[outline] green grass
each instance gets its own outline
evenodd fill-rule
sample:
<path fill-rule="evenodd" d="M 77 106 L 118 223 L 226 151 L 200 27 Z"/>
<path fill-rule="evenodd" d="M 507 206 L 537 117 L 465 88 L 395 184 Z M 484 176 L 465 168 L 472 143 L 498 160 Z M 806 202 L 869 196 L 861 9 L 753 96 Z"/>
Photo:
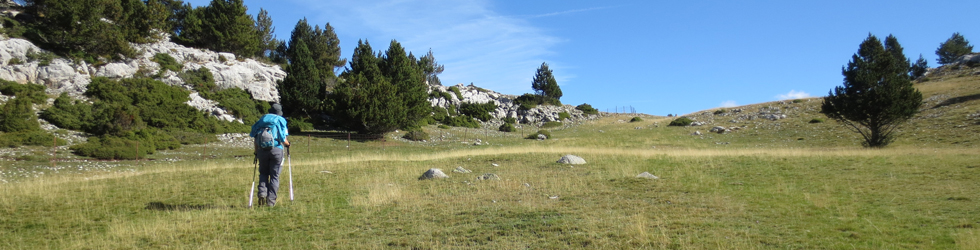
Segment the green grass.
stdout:
<path fill-rule="evenodd" d="M 886 149 L 861 149 L 859 138 L 832 120 L 814 124 L 820 99 L 766 103 L 733 108 L 722 114 L 700 112 L 686 115 L 709 124 L 697 127 L 667 127 L 672 118 L 644 116 L 642 121 L 628 123 L 632 116 L 616 115 L 551 130 L 554 139 L 540 141 L 521 138 L 540 129 L 526 124 L 507 134 L 494 128 L 423 128 L 432 138 L 425 142 L 410 142 L 393 133 L 378 141 L 350 141 L 318 137 L 292 136 L 292 163 L 296 200 L 288 202 L 288 171 L 284 168 L 280 202 L 276 208 L 245 208 L 253 169 L 249 148 L 219 144 L 189 145 L 176 150 L 158 152 L 141 161 L 89 162 L 60 150 L 57 168 L 46 160 L 51 148 L 26 147 L 36 158 L 18 161 L 6 160 L 0 167 L 0 208 L 6 216 L 0 216 L 0 248 L 333 248 L 355 249 L 396 248 L 448 248 L 539 249 L 592 248 L 747 249 L 980 249 L 980 156 L 976 150 L 978 123 L 968 116 L 980 109 L 980 100 L 961 98 L 980 94 L 979 77 L 940 79 L 916 85 L 927 96 L 948 96 L 934 99 L 903 130 L 903 135 Z M 764 107 L 778 107 L 788 114 L 786 119 L 729 122 L 742 114 L 753 113 Z M 428 168 L 441 168 L 452 178 L 424 182 L 415 179 Z M 572 166 L 555 163 L 565 153 L 584 157 L 588 164 Z M 706 133 L 709 128 L 721 126 L 741 128 L 725 134 Z M 480 181 L 475 178 L 487 172 L 499 175 L 501 181 Z M 648 180 L 633 177 L 647 171 L 662 179 Z M 475 172 L 469 174 L 451 173 L 458 165 Z M 486 143 L 474 147 L 476 138 Z M 698 129 L 705 135 L 690 135 Z"/>

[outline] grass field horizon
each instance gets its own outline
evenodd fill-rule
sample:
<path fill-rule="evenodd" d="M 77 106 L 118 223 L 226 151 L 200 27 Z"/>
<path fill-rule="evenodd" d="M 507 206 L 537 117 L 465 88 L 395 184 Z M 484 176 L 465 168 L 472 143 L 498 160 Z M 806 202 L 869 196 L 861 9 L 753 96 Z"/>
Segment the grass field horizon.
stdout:
<path fill-rule="evenodd" d="M 902 127 L 901 136 L 885 149 L 862 149 L 859 137 L 833 121 L 811 123 L 819 114 L 819 98 L 773 102 L 697 112 L 686 115 L 711 125 L 696 127 L 670 127 L 672 118 L 646 115 L 608 114 L 593 121 L 552 129 L 553 139 L 542 141 L 522 139 L 523 135 L 539 129 L 528 125 L 513 133 L 477 129 L 425 127 L 434 140 L 423 142 L 401 141 L 399 132 L 386 135 L 386 141 L 351 142 L 326 138 L 294 136 L 291 160 L 296 200 L 288 201 L 288 165 L 284 166 L 279 206 L 246 208 L 253 167 L 248 147 L 216 144 L 193 146 L 152 155 L 150 160 L 102 162 L 93 170 L 51 168 L 45 158 L 4 162 L 3 171 L 33 171 L 42 174 L 7 176 L 0 188 L 0 206 L 6 215 L 0 218 L 0 249 L 42 248 L 331 248 L 354 249 L 405 248 L 432 249 L 452 248 L 533 249 L 590 248 L 749 249 L 796 248 L 813 249 L 894 249 L 899 248 L 980 249 L 980 156 L 977 152 L 980 128 L 980 99 L 980 75 L 955 75 L 915 84 L 925 96 L 922 112 Z M 778 110 L 788 118 L 776 120 L 738 118 L 762 110 Z M 451 178 L 420 181 L 418 177 L 429 168 L 441 168 Z M 582 156 L 588 164 L 566 165 L 554 162 L 567 153 Z M 717 125 L 740 128 L 722 135 L 706 131 Z M 484 173 L 497 174 L 502 180 L 477 180 Z M 641 172 L 650 172 L 661 179 L 635 178 Z M 450 171 L 458 166 L 474 171 L 467 174 Z M 642 116 L 643 122 L 629 122 L 633 116 Z M 39 156 L 51 149 L 37 147 Z"/>

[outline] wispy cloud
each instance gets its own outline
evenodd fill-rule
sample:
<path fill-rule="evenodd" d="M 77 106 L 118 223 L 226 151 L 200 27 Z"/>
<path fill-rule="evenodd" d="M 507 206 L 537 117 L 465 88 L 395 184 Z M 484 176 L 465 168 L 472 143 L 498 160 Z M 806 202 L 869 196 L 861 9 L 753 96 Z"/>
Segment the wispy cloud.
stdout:
<path fill-rule="evenodd" d="M 812 96 L 811 95 L 805 92 L 793 90 L 792 90 L 788 92 L 790 93 L 776 95 L 778 96 L 775 97 L 779 100 L 796 99 L 808 98 Z"/>
<path fill-rule="evenodd" d="M 493 11 L 489 2 L 481 0 L 442 0 L 420 1 L 390 0 L 365 1 L 315 0 L 293 0 L 309 7 L 302 13 L 320 13 L 314 17 L 309 17 L 311 23 L 322 24 L 330 21 L 346 47 L 359 39 L 368 39 L 375 50 L 384 50 L 391 39 L 396 39 L 408 50 L 417 55 L 423 55 L 431 48 L 437 60 L 446 67 L 440 78 L 444 85 L 467 84 L 471 83 L 508 94 L 519 94 L 530 90 L 530 85 L 534 72 L 552 51 L 552 47 L 563 40 L 547 34 L 529 23 L 526 19 L 505 16 Z M 343 48 L 344 57 L 349 57 L 353 46 Z M 554 66 L 559 63 L 548 61 Z"/>
<path fill-rule="evenodd" d="M 614 7 L 595 7 L 591 8 L 588 8 L 571 10 L 561 11 L 549 13 L 530 16 L 528 17 L 533 18 L 537 18 L 555 16 L 569 14 L 581 12 L 591 11 L 598 10 L 613 8 Z"/>
<path fill-rule="evenodd" d="M 725 101 L 720 104 L 720 107 L 734 107 L 738 106 L 736 102 L 733 100 L 727 100 L 729 101 Z"/>

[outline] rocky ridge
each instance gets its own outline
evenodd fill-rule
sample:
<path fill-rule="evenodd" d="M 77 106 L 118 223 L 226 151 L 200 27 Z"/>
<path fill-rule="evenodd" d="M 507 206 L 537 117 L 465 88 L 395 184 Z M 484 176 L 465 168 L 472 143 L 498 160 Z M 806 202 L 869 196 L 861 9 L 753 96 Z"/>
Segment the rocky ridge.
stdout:
<path fill-rule="evenodd" d="M 597 119 L 599 115 L 587 115 L 580 110 L 575 109 L 575 106 L 569 105 L 556 106 L 552 105 L 538 105 L 537 107 L 527 110 L 522 110 L 518 104 L 513 101 L 519 96 L 503 94 L 490 90 L 483 89 L 472 85 L 467 86 L 462 84 L 453 86 L 459 89 L 462 100 L 451 90 L 449 86 L 430 86 L 429 92 L 436 91 L 449 93 L 450 99 L 447 99 L 439 95 L 433 95 L 436 97 L 430 97 L 429 101 L 433 107 L 439 107 L 448 109 L 450 105 L 458 107 L 463 103 L 474 103 L 479 104 L 491 102 L 495 103 L 497 107 L 494 111 L 489 114 L 494 118 L 489 122 L 489 126 L 497 126 L 502 125 L 504 118 L 515 118 L 519 123 L 541 125 L 546 122 L 557 121 L 561 121 L 559 114 L 564 112 L 570 115 L 569 122 L 577 122 Z"/>

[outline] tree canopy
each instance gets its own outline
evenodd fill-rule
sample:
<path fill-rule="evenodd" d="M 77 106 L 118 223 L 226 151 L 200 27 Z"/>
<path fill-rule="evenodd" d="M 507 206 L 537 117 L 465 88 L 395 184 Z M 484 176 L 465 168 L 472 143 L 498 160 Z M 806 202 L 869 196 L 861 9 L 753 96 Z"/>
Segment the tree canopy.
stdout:
<path fill-rule="evenodd" d="M 969 44 L 969 41 L 964 38 L 964 37 L 957 32 L 944 42 L 937 48 L 936 53 L 939 57 L 937 58 L 937 62 L 942 65 L 951 63 L 961 56 L 972 53 L 973 46 Z"/>
<path fill-rule="evenodd" d="M 898 126 L 916 114 L 923 95 L 913 87 L 909 75 L 909 64 L 902 51 L 901 47 L 893 36 L 888 37 L 884 46 L 875 36 L 869 34 L 868 38 L 861 44 L 858 51 L 842 71 L 844 77 L 843 86 L 836 87 L 823 100 L 821 112 L 830 118 L 842 123 L 861 135 L 864 139 L 863 145 L 867 147 L 884 147 L 894 140 L 894 134 Z"/>
<path fill-rule="evenodd" d="M 537 95 L 552 98 L 558 100 L 562 97 L 562 92 L 553 74 L 553 71 L 549 69 L 549 65 L 545 62 L 544 61 L 540 67 L 537 70 L 532 82 L 532 89 L 534 89 Z"/>

